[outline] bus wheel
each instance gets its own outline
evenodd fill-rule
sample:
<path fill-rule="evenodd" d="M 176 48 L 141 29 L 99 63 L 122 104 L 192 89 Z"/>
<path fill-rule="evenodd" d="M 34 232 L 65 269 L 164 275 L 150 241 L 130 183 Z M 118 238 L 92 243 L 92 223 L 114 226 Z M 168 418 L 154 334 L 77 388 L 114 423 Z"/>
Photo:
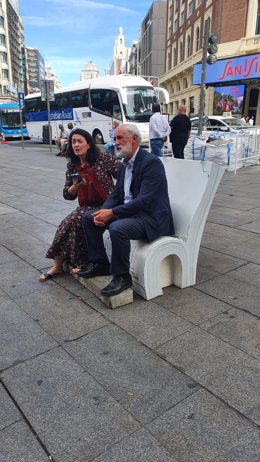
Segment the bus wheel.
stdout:
<path fill-rule="evenodd" d="M 95 144 L 104 144 L 104 142 L 102 134 L 99 130 L 95 130 L 93 133 L 93 139 Z"/>

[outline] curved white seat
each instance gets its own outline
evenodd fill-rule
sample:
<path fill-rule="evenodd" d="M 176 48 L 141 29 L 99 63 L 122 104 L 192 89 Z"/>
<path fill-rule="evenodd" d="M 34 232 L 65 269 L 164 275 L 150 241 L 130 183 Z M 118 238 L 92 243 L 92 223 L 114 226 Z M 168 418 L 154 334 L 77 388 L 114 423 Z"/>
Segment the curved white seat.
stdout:
<path fill-rule="evenodd" d="M 210 207 L 219 184 L 224 173 L 224 167 L 210 162 L 202 161 L 183 160 L 171 158 L 162 158 L 166 172 L 171 207 L 175 229 L 175 236 L 166 236 L 159 238 L 151 243 L 136 241 L 131 241 L 130 269 L 133 280 L 134 291 L 148 300 L 163 294 L 162 288 L 173 284 L 181 288 L 195 284 L 198 255 L 203 231 Z M 111 257 L 111 245 L 108 231 L 104 235 L 104 241 L 109 260 Z"/>

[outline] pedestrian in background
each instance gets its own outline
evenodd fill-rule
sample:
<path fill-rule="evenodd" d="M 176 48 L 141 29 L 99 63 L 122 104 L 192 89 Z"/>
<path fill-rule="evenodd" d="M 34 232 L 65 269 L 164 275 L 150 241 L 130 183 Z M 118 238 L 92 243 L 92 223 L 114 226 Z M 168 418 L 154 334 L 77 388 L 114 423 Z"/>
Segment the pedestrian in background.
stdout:
<path fill-rule="evenodd" d="M 115 121 L 114 120 L 112 127 L 109 131 L 109 133 L 110 141 L 104 145 L 104 149 L 106 153 L 107 152 L 112 155 L 115 155 L 114 150 L 115 143 L 114 142 L 114 133 L 115 129 L 119 126 L 119 122 Z"/>
<path fill-rule="evenodd" d="M 160 104 L 156 103 L 152 105 L 152 115 L 150 119 L 149 126 L 149 139 L 150 141 L 151 153 L 156 155 L 160 157 L 162 156 L 162 149 L 167 138 L 170 132 L 170 129 L 167 118 L 161 114 Z"/>
<path fill-rule="evenodd" d="M 59 150 L 59 152 L 55 155 L 58 156 L 62 156 L 62 152 L 64 147 L 64 142 L 65 144 L 68 140 L 71 130 L 65 129 L 63 125 L 64 124 L 59 124 L 60 133 L 58 138 L 56 138 L 55 142 Z"/>
<path fill-rule="evenodd" d="M 184 159 L 184 149 L 190 136 L 191 130 L 191 122 L 189 118 L 186 114 L 186 110 L 185 106 L 181 105 L 178 109 L 178 114 L 174 117 L 170 123 L 171 130 L 170 137 L 170 141 L 172 144 L 172 148 L 173 154 L 175 158 Z"/>

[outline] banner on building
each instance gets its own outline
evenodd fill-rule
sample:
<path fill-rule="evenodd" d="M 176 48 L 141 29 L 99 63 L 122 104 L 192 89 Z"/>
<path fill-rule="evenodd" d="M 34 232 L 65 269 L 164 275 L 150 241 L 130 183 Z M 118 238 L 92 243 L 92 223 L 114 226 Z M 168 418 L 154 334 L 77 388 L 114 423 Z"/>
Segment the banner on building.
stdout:
<path fill-rule="evenodd" d="M 223 113 L 232 113 L 232 115 L 242 115 L 244 97 L 245 87 L 244 85 L 235 85 L 233 86 L 227 86 L 215 87 L 214 90 L 213 115 L 223 115 Z"/>

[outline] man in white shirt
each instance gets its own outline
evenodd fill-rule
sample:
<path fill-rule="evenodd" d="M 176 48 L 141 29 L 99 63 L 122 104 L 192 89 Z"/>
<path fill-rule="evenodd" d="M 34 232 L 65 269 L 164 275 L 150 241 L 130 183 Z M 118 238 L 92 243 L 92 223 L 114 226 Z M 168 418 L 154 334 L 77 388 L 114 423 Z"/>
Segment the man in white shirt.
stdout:
<path fill-rule="evenodd" d="M 149 126 L 149 136 L 151 151 L 151 153 L 156 155 L 160 157 L 162 156 L 162 149 L 167 138 L 171 130 L 166 117 L 161 114 L 161 110 L 160 105 L 156 103 L 152 105 L 152 110 L 153 114 L 150 119 Z"/>

